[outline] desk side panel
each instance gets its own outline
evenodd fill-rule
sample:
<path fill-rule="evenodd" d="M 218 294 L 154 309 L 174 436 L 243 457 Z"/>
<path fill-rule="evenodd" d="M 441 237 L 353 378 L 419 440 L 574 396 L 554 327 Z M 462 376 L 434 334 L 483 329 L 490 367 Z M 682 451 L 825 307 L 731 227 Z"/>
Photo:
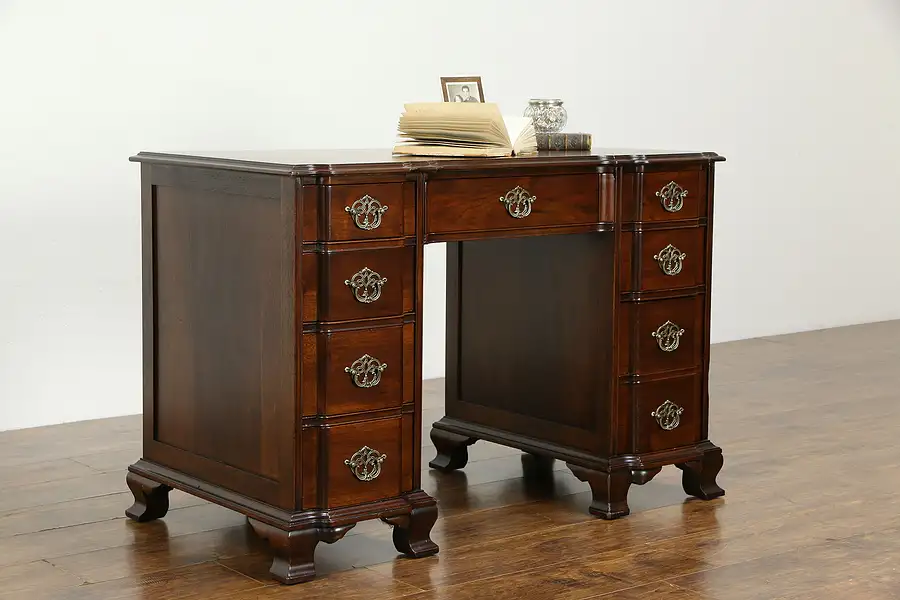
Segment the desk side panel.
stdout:
<path fill-rule="evenodd" d="M 147 402 L 151 423 L 145 434 L 145 458 L 203 482 L 210 483 L 285 509 L 293 509 L 296 338 L 295 325 L 295 236 L 297 197 L 292 179 L 261 175 L 224 173 L 211 170 L 155 166 L 150 170 L 149 208 L 145 212 L 151 244 L 145 251 L 152 279 L 151 297 L 145 317 L 149 339 Z"/>

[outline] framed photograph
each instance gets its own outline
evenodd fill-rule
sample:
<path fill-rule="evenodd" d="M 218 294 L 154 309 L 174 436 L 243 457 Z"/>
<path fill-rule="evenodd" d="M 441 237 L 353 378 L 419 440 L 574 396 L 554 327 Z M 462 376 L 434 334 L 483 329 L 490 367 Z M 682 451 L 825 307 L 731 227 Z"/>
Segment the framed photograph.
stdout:
<path fill-rule="evenodd" d="M 485 102 L 481 79 L 481 76 L 470 76 L 468 77 L 441 77 L 441 81 L 443 90 L 443 100 L 446 102 Z"/>

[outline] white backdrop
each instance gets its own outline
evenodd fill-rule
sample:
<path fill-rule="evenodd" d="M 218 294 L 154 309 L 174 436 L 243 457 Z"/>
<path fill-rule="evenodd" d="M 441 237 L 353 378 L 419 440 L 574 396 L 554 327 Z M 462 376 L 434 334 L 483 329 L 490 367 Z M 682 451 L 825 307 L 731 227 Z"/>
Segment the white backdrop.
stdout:
<path fill-rule="evenodd" d="M 592 132 L 596 146 L 714 150 L 729 158 L 718 169 L 714 267 L 713 342 L 900 317 L 897 232 L 900 221 L 900 10 L 896 0 L 612 1 L 501 2 L 484 0 L 352 2 L 167 0 L 163 2 L 0 0 L 0 430 L 141 412 L 139 167 L 126 159 L 139 150 L 389 147 L 403 101 L 440 100 L 440 75 L 482 75 L 486 97 L 508 112 L 521 113 L 529 97 L 561 97 L 570 113 L 568 130 Z M 427 251 L 424 375 L 443 375 L 444 247 L 436 244 Z"/>

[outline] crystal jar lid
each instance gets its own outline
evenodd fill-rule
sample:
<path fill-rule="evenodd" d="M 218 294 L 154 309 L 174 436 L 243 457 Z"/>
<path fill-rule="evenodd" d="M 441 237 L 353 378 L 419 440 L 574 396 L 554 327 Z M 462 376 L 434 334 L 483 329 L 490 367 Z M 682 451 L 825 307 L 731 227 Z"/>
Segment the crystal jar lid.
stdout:
<path fill-rule="evenodd" d="M 548 105 L 559 105 L 564 102 L 560 99 L 551 99 L 533 98 L 529 100 L 529 104 Z"/>

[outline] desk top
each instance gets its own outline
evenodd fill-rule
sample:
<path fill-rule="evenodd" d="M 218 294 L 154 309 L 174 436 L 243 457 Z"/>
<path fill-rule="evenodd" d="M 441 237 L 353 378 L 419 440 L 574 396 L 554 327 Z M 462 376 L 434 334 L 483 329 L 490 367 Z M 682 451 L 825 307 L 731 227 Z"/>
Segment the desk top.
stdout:
<path fill-rule="evenodd" d="M 135 162 L 204 167 L 294 176 L 332 174 L 344 174 L 401 171 L 423 171 L 551 166 L 558 165 L 612 165 L 626 163 L 639 163 L 646 164 L 655 162 L 721 161 L 725 158 L 713 152 L 670 151 L 666 150 L 602 148 L 589 151 L 542 151 L 535 154 L 511 157 L 485 158 L 467 158 L 393 155 L 390 149 L 355 149 L 341 150 L 331 149 L 315 150 L 305 149 L 289 150 L 182 152 L 141 152 L 129 159 Z"/>

